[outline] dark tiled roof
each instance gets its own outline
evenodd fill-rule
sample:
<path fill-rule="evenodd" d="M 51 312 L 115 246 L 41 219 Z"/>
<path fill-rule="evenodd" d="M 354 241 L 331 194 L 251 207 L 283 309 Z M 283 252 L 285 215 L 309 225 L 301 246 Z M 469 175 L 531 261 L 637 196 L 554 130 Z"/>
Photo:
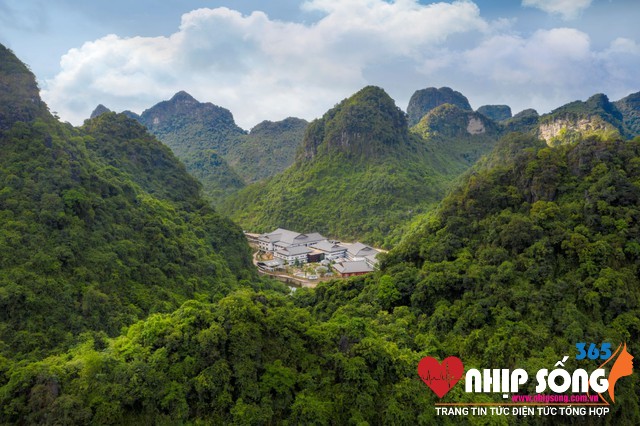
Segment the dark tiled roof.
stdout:
<path fill-rule="evenodd" d="M 338 263 L 332 266 L 341 274 L 350 273 L 354 273 L 371 272 L 375 270 L 369 266 L 365 261 L 348 261 L 344 262 Z"/>
<path fill-rule="evenodd" d="M 304 254 L 307 254 L 313 251 L 309 248 L 304 246 L 297 246 L 295 247 L 289 247 L 282 249 L 278 250 L 277 253 L 278 253 L 285 256 L 292 256 Z"/>
<path fill-rule="evenodd" d="M 340 246 L 342 245 L 332 243 L 327 240 L 324 240 L 317 243 L 313 244 L 313 247 L 325 252 L 332 253 L 344 251 L 348 249 L 344 246 Z"/>

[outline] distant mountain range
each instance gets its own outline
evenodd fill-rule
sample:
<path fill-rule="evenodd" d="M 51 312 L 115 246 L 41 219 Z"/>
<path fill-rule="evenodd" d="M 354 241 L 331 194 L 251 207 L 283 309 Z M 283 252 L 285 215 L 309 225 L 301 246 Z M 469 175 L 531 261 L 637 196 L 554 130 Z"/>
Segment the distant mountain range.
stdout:
<path fill-rule="evenodd" d="M 188 171 L 202 182 L 205 195 L 246 229 L 265 231 L 280 226 L 316 230 L 336 237 L 361 239 L 373 244 L 392 245 L 401 232 L 401 226 L 417 214 L 424 212 L 445 195 L 450 184 L 492 148 L 500 137 L 511 132 L 523 132 L 544 140 L 551 145 L 573 143 L 591 135 L 631 138 L 640 134 L 640 92 L 613 103 L 603 94 L 594 95 L 586 101 L 575 101 L 542 115 L 531 109 L 513 115 L 509 105 L 484 105 L 474 111 L 465 95 L 448 87 L 423 89 L 415 91 L 404 114 L 381 88 L 368 87 L 344 101 L 310 124 L 304 120 L 292 118 L 277 122 L 263 121 L 248 132 L 237 126 L 230 111 L 210 103 L 201 103 L 185 92 L 179 92 L 169 100 L 161 102 L 138 115 L 130 112 L 124 113 L 143 124 L 184 162 Z M 97 116 L 109 110 L 100 104 L 91 116 Z"/>
<path fill-rule="evenodd" d="M 248 133 L 237 126 L 230 111 L 210 103 L 201 103 L 183 90 L 174 95 L 170 100 L 161 102 L 146 110 L 140 116 L 127 110 L 126 115 L 139 121 L 154 135 L 173 150 L 177 157 L 183 161 L 188 171 L 202 183 L 205 195 L 216 205 L 247 184 L 266 178 L 282 171 L 292 163 L 297 149 L 302 140 L 304 130 L 308 123 L 303 119 L 289 118 L 279 122 L 261 122 Z M 90 116 L 95 117 L 110 110 L 100 104 Z"/>
<path fill-rule="evenodd" d="M 338 238 L 363 239 L 371 244 L 390 245 L 399 235 L 401 226 L 417 214 L 424 212 L 444 195 L 450 182 L 492 146 L 498 136 L 498 126 L 482 115 L 446 104 L 432 110 L 410 132 L 405 114 L 381 88 L 369 86 L 343 101 L 308 126 L 301 149 L 293 165 L 282 173 L 264 181 L 247 187 L 224 203 L 220 208 L 245 228 L 262 231 L 281 226 L 297 229 L 311 229 Z M 456 147 L 448 144 L 456 138 Z"/>
<path fill-rule="evenodd" d="M 526 110 L 513 116 L 507 105 L 486 105 L 473 112 L 465 95 L 448 88 L 430 88 L 417 91 L 411 98 L 405 116 L 381 88 L 367 87 L 339 104 L 309 125 L 301 149 L 292 167 L 266 181 L 245 188 L 222 203 L 221 209 L 247 229 L 265 231 L 278 226 L 287 226 L 298 229 L 312 229 L 337 237 L 362 239 L 370 244 L 394 245 L 403 225 L 444 197 L 451 183 L 491 149 L 502 136 L 513 131 L 528 133 L 551 144 L 571 143 L 592 135 L 630 137 L 637 135 L 630 125 L 637 124 L 637 97 L 631 96 L 613 104 L 603 95 L 596 95 L 585 102 L 573 102 L 541 116 L 533 110 Z M 624 114 L 617 105 L 623 106 Z"/>

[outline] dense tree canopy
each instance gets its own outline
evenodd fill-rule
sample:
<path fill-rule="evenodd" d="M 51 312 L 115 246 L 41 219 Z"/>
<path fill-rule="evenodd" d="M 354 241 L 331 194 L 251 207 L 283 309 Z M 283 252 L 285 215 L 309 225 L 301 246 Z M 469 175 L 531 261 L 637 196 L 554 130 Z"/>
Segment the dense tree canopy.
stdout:
<path fill-rule="evenodd" d="M 437 211 L 416 223 L 400 245 L 385 257 L 381 270 L 373 275 L 327 283 L 286 296 L 269 291 L 239 290 L 213 303 L 190 301 L 173 313 L 154 315 L 129 327 L 120 337 L 109 339 L 96 334 L 84 334 L 75 349 L 31 363 L 4 362 L 1 401 L 3 421 L 63 419 L 68 423 L 192 422 L 254 424 L 354 424 L 433 424 L 492 421 L 525 424 L 557 423 L 558 418 L 487 418 L 435 417 L 433 405 L 438 400 L 415 375 L 416 364 L 423 356 L 459 356 L 468 368 L 522 368 L 531 371 L 550 367 L 565 354 L 574 354 L 576 341 L 627 342 L 630 353 L 639 353 L 638 216 L 640 140 L 632 141 L 589 139 L 579 144 L 550 148 L 530 136 L 512 135 L 502 140 L 492 154 L 470 172 Z M 636 374 L 619 382 L 611 415 L 588 421 L 635 425 L 640 419 Z M 458 385 L 443 400 L 460 402 L 472 398 Z M 473 398 L 491 401 L 491 395 Z"/>
<path fill-rule="evenodd" d="M 497 126 L 483 116 L 448 105 L 435 109 L 410 133 L 405 115 L 381 88 L 369 86 L 343 101 L 309 126 L 296 161 L 290 168 L 268 180 L 247 187 L 224 203 L 220 208 L 248 230 L 264 232 L 283 226 L 306 232 L 317 231 L 339 239 L 359 239 L 371 244 L 389 247 L 399 240 L 404 224 L 417 214 L 425 212 L 444 196 L 451 182 L 493 146 L 498 136 Z M 482 134 L 470 135 L 466 127 L 470 119 L 485 123 Z M 447 128 L 446 122 L 453 117 L 455 121 Z"/>
<path fill-rule="evenodd" d="M 132 119 L 107 112 L 77 128 L 58 123 L 45 109 L 5 120 L 0 128 L 0 424 L 321 424 L 640 424 L 640 380 L 637 374 L 619 380 L 608 417 L 436 417 L 435 402 L 503 402 L 502 395 L 467 395 L 459 384 L 440 401 L 418 378 L 415 367 L 424 356 L 462 358 L 466 368 L 522 368 L 530 372 L 551 367 L 565 355 L 575 355 L 576 342 L 626 342 L 630 354 L 640 354 L 640 139 L 626 141 L 611 135 L 588 135 L 553 148 L 530 135 L 511 133 L 466 174 L 435 210 L 416 218 L 375 273 L 346 280 L 335 280 L 291 293 L 281 285 L 258 277 L 250 264 L 249 249 L 239 228 L 212 210 L 200 196 L 199 185 L 169 151 Z M 354 169 L 375 183 L 419 200 L 429 194 L 381 179 L 382 164 L 411 169 L 409 154 L 399 162 L 360 162 L 361 158 L 384 154 L 390 144 L 403 144 L 419 158 L 429 149 L 419 142 L 421 127 L 401 134 L 403 116 L 373 88 L 360 94 L 365 103 L 344 102 L 336 113 L 386 115 L 397 128 L 370 123 L 360 129 L 377 136 L 377 146 L 359 145 L 367 139 L 346 137 L 359 148 L 345 153 L 343 143 L 318 145 L 318 150 L 336 151 L 331 159 L 351 158 Z M 311 137 L 341 141 L 344 120 L 330 124 L 317 122 L 310 127 Z M 339 177 L 345 168 L 336 161 L 322 167 Z M 424 185 L 430 177 L 413 170 L 407 175 Z M 366 216 L 369 203 L 354 203 Z M 15 63 L 10 72 L 29 72 Z M 313 162 L 304 171 L 318 173 Z M 522 393 L 535 393 L 531 383 Z M 446 106 L 443 116 L 456 111 Z"/>

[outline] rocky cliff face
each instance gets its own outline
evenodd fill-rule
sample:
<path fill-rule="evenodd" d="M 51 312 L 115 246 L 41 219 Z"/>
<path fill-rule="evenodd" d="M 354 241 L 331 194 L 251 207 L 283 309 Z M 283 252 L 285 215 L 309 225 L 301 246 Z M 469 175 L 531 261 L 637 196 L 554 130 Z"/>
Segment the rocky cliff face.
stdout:
<path fill-rule="evenodd" d="M 441 105 L 446 104 L 450 104 L 467 111 L 473 111 L 467 98 L 459 92 L 453 90 L 447 87 L 443 87 L 439 89 L 432 87 L 416 91 L 412 96 L 409 102 L 407 109 L 409 126 L 415 126 L 428 112 Z"/>
<path fill-rule="evenodd" d="M 486 129 L 481 119 L 476 117 L 470 117 L 468 121 L 467 127 L 466 129 L 468 133 L 474 135 L 478 134 L 482 134 L 486 132 Z"/>
<path fill-rule="evenodd" d="M 623 124 L 623 116 L 613 103 L 603 94 L 595 94 L 585 102 L 575 101 L 560 107 L 551 112 L 540 117 L 537 136 L 551 144 L 577 141 L 581 138 L 590 134 L 606 134 L 617 133 L 623 137 L 628 136 L 628 131 Z"/>
<path fill-rule="evenodd" d="M 565 137 L 569 134 L 587 134 L 613 132 L 618 131 L 615 127 L 596 116 L 591 117 L 573 118 L 559 118 L 546 122 L 540 123 L 537 136 L 549 143 L 557 139 L 561 139 Z"/>

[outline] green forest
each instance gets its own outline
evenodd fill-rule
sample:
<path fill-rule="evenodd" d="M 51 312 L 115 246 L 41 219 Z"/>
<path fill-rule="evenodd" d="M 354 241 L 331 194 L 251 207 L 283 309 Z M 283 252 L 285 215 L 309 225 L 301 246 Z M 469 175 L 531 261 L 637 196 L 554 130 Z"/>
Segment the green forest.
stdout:
<path fill-rule="evenodd" d="M 247 132 L 237 126 L 230 111 L 224 108 L 208 103 L 199 102 L 186 92 L 182 91 L 177 93 L 169 100 L 161 102 L 144 111 L 141 115 L 127 112 L 124 113 L 137 120 L 162 142 L 168 146 L 185 165 L 187 171 L 202 184 L 203 196 L 215 206 L 219 205 L 246 185 L 269 177 L 281 172 L 293 163 L 296 151 L 303 138 L 308 122 L 304 120 L 290 117 L 279 122 L 263 121 Z M 102 108 L 96 110 L 96 116 L 108 110 L 101 104 Z"/>
<path fill-rule="evenodd" d="M 630 354 L 640 354 L 640 138 L 625 140 L 617 134 L 592 135 L 552 147 L 530 134 L 508 133 L 455 183 L 443 200 L 413 219 L 375 273 L 346 280 L 336 280 L 292 292 L 284 285 L 258 276 L 251 263 L 250 250 L 239 227 L 215 211 L 202 196 L 200 185 L 170 151 L 133 119 L 109 112 L 75 127 L 57 121 L 39 100 L 33 75 L 9 50 L 0 47 L 0 147 L 0 424 L 185 424 L 292 425 L 593 424 L 640 425 L 640 380 L 637 374 L 621 379 L 616 386 L 616 401 L 607 417 L 437 417 L 435 402 L 502 401 L 502 395 L 467 395 L 460 383 L 441 400 L 417 377 L 416 366 L 424 356 L 461 358 L 466 368 L 521 368 L 530 371 L 551 367 L 566 354 L 572 358 L 567 367 L 575 367 L 576 342 L 626 342 Z M 334 162 L 322 166 L 340 175 L 337 159 L 349 158 L 372 183 L 383 166 L 396 167 L 399 192 L 404 178 L 419 179 L 425 189 L 404 189 L 409 197 L 430 202 L 430 175 L 403 175 L 411 165 L 411 149 L 417 162 L 430 152 L 406 126 L 405 116 L 375 88 L 366 88 L 356 102 L 339 104 L 334 121 L 327 118 L 311 124 L 306 145 L 298 154 L 316 160 L 325 149 Z M 383 106 L 385 126 L 373 122 L 359 133 L 377 135 L 373 145 L 368 138 L 343 139 L 341 115 L 376 114 L 369 106 L 374 100 Z M 403 144 L 401 161 L 387 163 L 387 154 L 397 142 Z M 378 166 L 358 167 L 362 157 L 383 159 Z M 319 162 L 297 168 L 312 175 Z"/>
<path fill-rule="evenodd" d="M 499 133 L 498 126 L 476 113 L 464 111 L 447 104 L 433 110 L 417 125 L 409 131 L 406 116 L 383 89 L 371 85 L 343 101 L 308 126 L 294 164 L 283 172 L 263 181 L 246 187 L 223 202 L 219 209 L 243 227 L 254 232 L 267 232 L 282 227 L 308 232 L 315 231 L 338 239 L 359 240 L 389 249 L 400 240 L 404 225 L 417 215 L 427 212 L 445 195 L 452 181 L 468 168 L 494 145 Z M 472 136 L 465 130 L 470 117 L 486 123 L 487 132 Z"/>

